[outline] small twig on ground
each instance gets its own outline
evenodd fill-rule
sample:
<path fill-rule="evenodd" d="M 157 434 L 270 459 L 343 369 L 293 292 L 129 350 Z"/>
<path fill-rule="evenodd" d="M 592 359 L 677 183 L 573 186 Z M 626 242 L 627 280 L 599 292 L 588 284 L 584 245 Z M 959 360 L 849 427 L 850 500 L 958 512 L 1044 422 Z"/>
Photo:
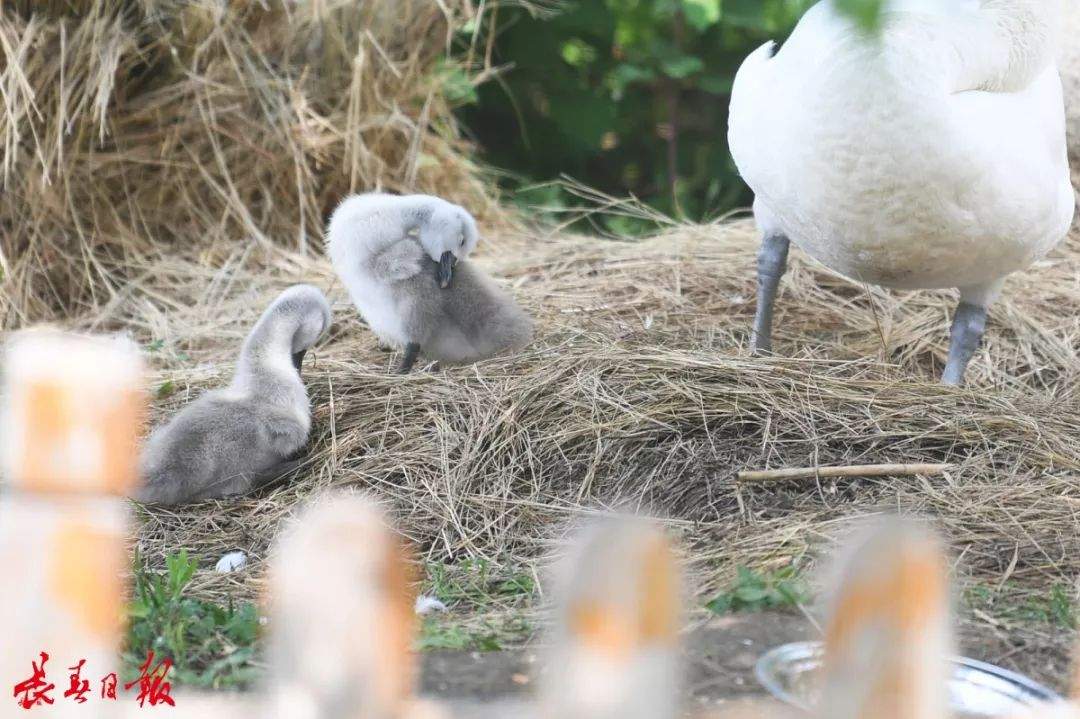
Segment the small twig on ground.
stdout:
<path fill-rule="evenodd" d="M 825 478 L 916 475 L 937 474 L 951 468 L 951 464 L 889 464 L 794 468 L 771 470 L 741 471 L 736 474 L 739 482 L 758 482 L 781 481 L 821 477 Z"/>

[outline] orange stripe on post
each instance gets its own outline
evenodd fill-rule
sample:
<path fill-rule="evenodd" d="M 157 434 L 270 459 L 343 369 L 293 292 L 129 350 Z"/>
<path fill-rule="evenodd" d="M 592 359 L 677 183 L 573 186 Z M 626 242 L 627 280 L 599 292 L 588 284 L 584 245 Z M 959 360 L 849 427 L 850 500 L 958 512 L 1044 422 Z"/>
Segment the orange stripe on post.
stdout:
<path fill-rule="evenodd" d="M 102 430 L 103 452 L 102 472 L 102 485 L 107 492 L 118 495 L 129 495 L 139 481 L 137 468 L 138 446 L 138 433 L 144 419 L 146 407 L 145 398 L 142 392 L 136 389 L 117 392 L 115 405 L 109 408 L 104 419 Z"/>
<path fill-rule="evenodd" d="M 38 381 L 26 388 L 22 406 L 13 408 L 13 422 L 19 422 L 21 413 L 25 441 L 22 447 L 21 475 L 10 478 L 14 483 L 32 491 L 47 491 L 67 488 L 69 481 L 66 459 L 67 450 L 63 445 L 67 442 L 73 429 L 73 411 L 66 388 L 58 382 Z"/>
<path fill-rule="evenodd" d="M 622 660 L 628 658 L 636 644 L 632 624 L 616 607 L 603 605 L 597 602 L 580 601 L 571 606 L 569 616 L 569 627 L 571 635 L 583 644 L 615 660 Z"/>
<path fill-rule="evenodd" d="M 678 631 L 679 609 L 680 604 L 678 574 L 674 557 L 666 537 L 658 533 L 649 539 L 648 546 L 644 549 L 641 595 L 641 636 L 645 643 L 670 643 L 675 641 Z"/>
<path fill-rule="evenodd" d="M 138 437 L 147 403 L 142 387 L 141 361 L 137 350 L 132 344 L 104 338 L 30 329 L 13 334 L 4 355 L 5 385 L 2 419 L 4 423 L 3 461 L 10 484 L 30 492 L 130 495 L 137 482 Z"/>
<path fill-rule="evenodd" d="M 121 614 L 123 599 L 122 575 L 125 555 L 122 537 L 78 522 L 68 522 L 61 525 L 54 535 L 50 555 L 49 588 L 53 599 L 58 605 L 66 607 L 74 618 L 82 624 L 84 629 L 107 643 L 117 641 L 121 630 Z"/>
<path fill-rule="evenodd" d="M 415 576 L 406 545 L 387 528 L 383 528 L 383 534 L 387 544 L 382 571 L 383 590 L 385 603 L 381 625 L 385 640 L 383 648 L 387 661 L 381 668 L 381 689 L 385 701 L 383 706 L 399 710 L 412 696 L 416 674 L 416 657 L 412 650 L 417 624 L 414 608 L 414 594 Z"/>

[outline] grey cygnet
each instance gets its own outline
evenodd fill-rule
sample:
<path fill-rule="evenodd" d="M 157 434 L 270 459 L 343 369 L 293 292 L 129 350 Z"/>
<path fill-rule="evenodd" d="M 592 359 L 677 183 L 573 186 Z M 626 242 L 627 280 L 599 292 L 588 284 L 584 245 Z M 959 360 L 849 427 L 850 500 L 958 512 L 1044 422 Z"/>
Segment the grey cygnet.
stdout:
<path fill-rule="evenodd" d="M 327 233 L 327 252 L 363 318 L 382 341 L 405 352 L 398 371 L 408 373 L 421 354 L 447 365 L 473 362 L 526 345 L 532 338 L 532 320 L 513 299 L 467 259 L 479 240 L 475 219 L 463 208 L 435 196 L 373 193 L 347 197 L 332 214 Z"/>
<path fill-rule="evenodd" d="M 139 460 L 144 486 L 136 498 L 147 503 L 176 504 L 247 493 L 300 464 L 294 457 L 307 441 L 311 423 L 310 403 L 300 372 L 304 353 L 322 337 L 331 324 L 331 309 L 323 293 L 313 286 L 302 284 L 289 287 L 268 307 L 245 340 L 232 381 L 227 387 L 205 393 L 152 433 Z"/>

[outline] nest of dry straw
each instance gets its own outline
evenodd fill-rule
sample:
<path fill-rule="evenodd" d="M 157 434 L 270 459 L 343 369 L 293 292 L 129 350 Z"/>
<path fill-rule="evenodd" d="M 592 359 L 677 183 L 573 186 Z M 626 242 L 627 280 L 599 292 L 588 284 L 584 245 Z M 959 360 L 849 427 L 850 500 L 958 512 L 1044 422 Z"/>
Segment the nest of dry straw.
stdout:
<path fill-rule="evenodd" d="M 303 254 L 318 241 L 326 211 L 347 192 L 370 188 L 429 191 L 460 201 L 482 215 L 494 210 L 485 185 L 465 155 L 447 97 L 447 84 L 464 82 L 462 70 L 445 59 L 452 36 L 474 13 L 468 0 L 319 1 L 97 0 L 77 2 L 6 2 L 0 9 L 0 141 L 3 145 L 0 233 L 0 328 L 76 313 L 112 301 L 119 288 L 149 263 L 177 248 L 212 248 L 225 241 L 261 246 L 277 242 Z"/>
<path fill-rule="evenodd" d="M 210 268 L 193 257 L 172 256 L 145 267 L 154 287 L 133 286 L 123 300 L 83 320 L 84 325 L 131 327 L 154 351 L 158 419 L 229 376 L 240 341 L 263 306 L 286 284 L 303 279 L 325 287 L 335 304 L 335 326 L 306 372 L 315 410 L 310 462 L 294 478 L 253 498 L 148 512 L 136 542 L 150 564 L 184 546 L 201 557 L 205 568 L 226 550 L 245 549 L 256 561 L 243 575 L 200 574 L 198 591 L 209 597 L 254 596 L 261 585 L 261 563 L 281 522 L 309 497 L 332 486 L 362 487 L 385 499 L 407 532 L 433 561 L 482 556 L 499 565 L 534 566 L 569 523 L 599 507 L 630 504 L 665 517 L 687 542 L 691 570 L 703 596 L 725 586 L 741 564 L 763 569 L 813 562 L 817 541 L 834 534 L 845 518 L 896 508 L 933 516 L 953 543 L 965 584 L 986 587 L 1002 608 L 1041 597 L 1055 584 L 1069 592 L 1080 571 L 1080 446 L 1077 442 L 1080 328 L 1080 243 L 1075 236 L 1048 259 L 1010 279 L 1003 298 L 992 310 L 988 337 L 971 368 L 968 390 L 939 386 L 954 298 L 947 292 L 888 293 L 847 281 L 795 254 L 778 303 L 778 359 L 749 358 L 746 334 L 752 317 L 756 237 L 748 222 L 672 230 L 645 242 L 625 243 L 567 237 L 488 239 L 487 267 L 507 282 L 538 319 L 537 339 L 526 352 L 472 366 L 396 377 L 387 373 L 396 358 L 378 348 L 324 261 L 277 249 L 234 250 Z M 739 469 L 882 462 L 951 462 L 956 468 L 942 476 L 746 485 L 734 478 Z M 981 637 L 999 635 L 1007 663 L 1046 677 L 1063 667 L 1067 638 L 1053 625 L 1014 627 L 1007 614 L 983 605 L 976 629 Z"/>

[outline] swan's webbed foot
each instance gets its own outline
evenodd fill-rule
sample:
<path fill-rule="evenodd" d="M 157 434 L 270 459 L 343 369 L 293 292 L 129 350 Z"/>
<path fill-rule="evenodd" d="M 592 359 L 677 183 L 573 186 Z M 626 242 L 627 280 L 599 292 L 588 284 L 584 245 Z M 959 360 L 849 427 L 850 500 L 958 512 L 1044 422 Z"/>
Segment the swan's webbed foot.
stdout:
<path fill-rule="evenodd" d="M 757 306 L 751 340 L 752 352 L 756 355 L 771 353 L 771 337 L 773 314 L 773 307 L 781 278 L 786 270 L 787 259 L 790 241 L 784 234 L 769 234 L 764 237 L 758 254 L 758 291 Z"/>
<path fill-rule="evenodd" d="M 941 381 L 947 385 L 959 385 L 963 383 L 966 369 L 979 344 L 985 330 L 987 311 L 985 307 L 962 301 L 958 305 L 951 328 L 950 349 L 946 366 Z"/>
<path fill-rule="evenodd" d="M 420 345 L 417 343 L 408 343 L 405 348 L 403 357 L 397 371 L 398 374 L 406 374 L 410 372 L 418 359 L 420 351 Z"/>

